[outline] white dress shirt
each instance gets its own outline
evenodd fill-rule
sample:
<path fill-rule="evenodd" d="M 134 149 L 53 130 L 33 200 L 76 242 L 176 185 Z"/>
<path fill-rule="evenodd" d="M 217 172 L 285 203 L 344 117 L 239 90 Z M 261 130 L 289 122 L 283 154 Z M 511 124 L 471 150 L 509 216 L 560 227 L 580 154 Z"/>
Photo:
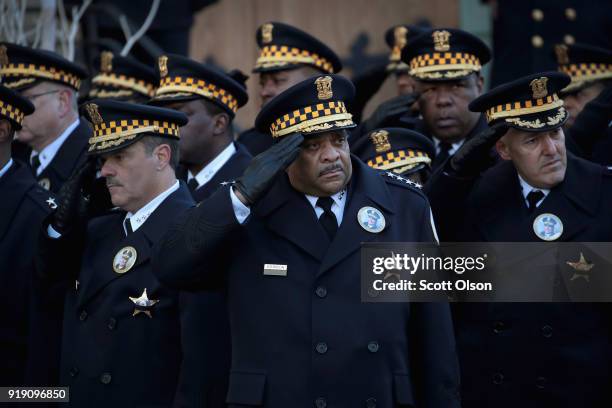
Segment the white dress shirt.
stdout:
<path fill-rule="evenodd" d="M 450 149 L 449 150 L 449 156 L 454 154 L 462 145 L 465 141 L 465 139 L 461 139 L 461 140 L 452 144 Z M 435 147 L 436 154 L 440 154 L 441 148 L 440 150 L 439 144 L 440 146 L 441 141 L 435 137 L 433 137 L 433 139 Z"/>
<path fill-rule="evenodd" d="M 331 196 L 333 202 L 331 210 L 336 217 L 339 227 L 343 219 L 343 215 L 346 201 L 346 189 L 344 189 L 339 192 Z M 250 208 L 243 204 L 234 193 L 233 188 L 230 188 L 230 195 L 233 207 L 234 213 L 238 222 L 242 225 L 250 214 Z M 304 194 L 305 196 L 313 208 L 318 219 L 323 214 L 324 210 L 316 205 L 316 203 L 319 197 Z"/>
<path fill-rule="evenodd" d="M 537 188 L 532 186 L 525 181 L 519 174 L 518 176 L 519 180 L 522 190 L 523 197 L 527 207 L 529 208 L 529 203 L 527 199 L 527 195 L 532 191 L 534 190 L 538 191 L 538 190 L 543 192 L 544 193 L 544 197 L 536 203 L 536 207 L 539 207 L 546 197 L 550 192 L 550 189 Z"/>
<path fill-rule="evenodd" d="M 198 188 L 202 186 L 212 179 L 214 176 L 225 164 L 236 152 L 236 148 L 234 144 L 235 143 L 231 143 L 209 163 L 195 176 L 188 170 L 187 180 L 188 182 L 195 177 L 198 184 Z"/>
<path fill-rule="evenodd" d="M 127 237 L 127 231 L 125 228 L 125 221 L 130 222 L 133 232 L 135 232 L 148 218 L 167 197 L 174 192 L 179 188 L 179 181 L 176 181 L 172 186 L 157 196 L 144 206 L 135 213 L 128 212 L 125 217 L 123 225 L 125 233 Z"/>
<path fill-rule="evenodd" d="M 76 127 L 80 124 L 80 120 L 78 117 L 74 122 L 67 127 L 61 135 L 50 144 L 44 148 L 43 148 L 41 152 L 36 152 L 33 150 L 30 155 L 30 162 L 33 157 L 38 154 L 38 158 L 40 162 L 40 165 L 37 170 L 36 175 L 40 175 L 53 159 L 63 144 Z"/>
<path fill-rule="evenodd" d="M 13 163 L 12 157 L 11 159 L 10 157 L 9 160 L 7 164 L 0 169 L 0 178 L 8 171 Z"/>

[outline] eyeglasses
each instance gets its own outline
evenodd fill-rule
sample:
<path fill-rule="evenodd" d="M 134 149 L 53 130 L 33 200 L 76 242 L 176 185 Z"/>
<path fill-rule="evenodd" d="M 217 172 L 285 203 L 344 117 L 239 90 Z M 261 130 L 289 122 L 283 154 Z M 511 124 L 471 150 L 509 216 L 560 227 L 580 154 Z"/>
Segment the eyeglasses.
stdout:
<path fill-rule="evenodd" d="M 30 95 L 22 95 L 22 97 L 23 97 L 31 102 L 33 102 L 34 99 L 39 97 L 42 96 L 50 94 L 59 92 L 59 90 L 53 90 L 51 91 L 43 92 L 38 94 Z"/>

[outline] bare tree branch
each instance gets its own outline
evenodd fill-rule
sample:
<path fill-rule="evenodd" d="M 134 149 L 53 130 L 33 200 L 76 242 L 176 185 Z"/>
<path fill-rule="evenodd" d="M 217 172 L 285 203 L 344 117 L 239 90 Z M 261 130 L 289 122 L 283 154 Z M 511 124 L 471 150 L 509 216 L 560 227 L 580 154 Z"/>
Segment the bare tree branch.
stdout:
<path fill-rule="evenodd" d="M 158 10 L 161 0 L 154 0 L 149 13 L 143 24 L 138 31 L 129 38 L 128 38 L 126 43 L 120 54 L 122 56 L 126 56 L 134 45 L 146 32 L 152 23 Z"/>
<path fill-rule="evenodd" d="M 132 34 L 126 16 L 122 14 L 122 15 L 119 16 L 119 22 L 122 30 L 125 37 L 126 41 L 130 38 Z"/>
<path fill-rule="evenodd" d="M 92 2 L 92 0 L 85 0 L 80 8 L 73 7 L 72 12 L 72 19 L 70 29 L 68 36 L 68 53 L 67 58 L 71 61 L 73 61 L 75 56 L 75 42 L 79 27 L 79 22 L 83 15 L 86 10 Z"/>

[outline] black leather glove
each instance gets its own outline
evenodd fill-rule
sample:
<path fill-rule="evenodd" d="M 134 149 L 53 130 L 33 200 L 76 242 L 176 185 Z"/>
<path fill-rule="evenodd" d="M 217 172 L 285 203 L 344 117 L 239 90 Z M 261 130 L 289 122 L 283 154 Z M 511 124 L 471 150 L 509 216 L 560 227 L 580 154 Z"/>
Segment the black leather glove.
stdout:
<path fill-rule="evenodd" d="M 412 106 L 419 96 L 417 93 L 412 93 L 395 97 L 380 104 L 369 118 L 362 123 L 362 133 L 364 134 L 378 128 L 384 127 L 385 123 L 398 118 L 410 112 Z"/>
<path fill-rule="evenodd" d="M 249 206 L 255 204 L 265 193 L 272 184 L 276 176 L 293 162 L 299 153 L 300 149 L 300 145 L 304 139 L 302 133 L 297 133 L 285 138 L 257 156 L 253 159 L 241 177 L 237 179 L 234 186 L 241 194 Z"/>
<path fill-rule="evenodd" d="M 495 144 L 507 131 L 509 127 L 506 123 L 502 121 L 484 130 L 465 142 L 447 163 L 447 171 L 451 172 L 456 176 L 464 178 L 475 177 L 495 163 L 490 153 Z"/>
<path fill-rule="evenodd" d="M 96 161 L 90 158 L 76 170 L 61 188 L 58 193 L 58 206 L 52 217 L 51 224 L 54 229 L 61 234 L 69 230 L 72 226 L 81 221 L 86 211 L 88 199 L 85 197 L 84 190 L 88 189 L 93 182 L 96 172 Z"/>

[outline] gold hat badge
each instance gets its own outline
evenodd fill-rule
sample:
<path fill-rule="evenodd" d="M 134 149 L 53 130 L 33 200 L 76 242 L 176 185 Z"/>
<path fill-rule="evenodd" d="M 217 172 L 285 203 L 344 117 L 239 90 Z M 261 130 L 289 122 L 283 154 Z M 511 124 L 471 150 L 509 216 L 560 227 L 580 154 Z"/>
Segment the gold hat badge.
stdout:
<path fill-rule="evenodd" d="M 98 105 L 93 103 L 89 103 L 85 105 L 85 108 L 90 118 L 91 122 L 95 125 L 99 125 L 103 123 L 103 120 L 98 110 Z"/>
<path fill-rule="evenodd" d="M 383 153 L 388 151 L 391 149 L 391 145 L 389 142 L 388 137 L 389 133 L 385 130 L 380 130 L 371 133 L 370 138 L 374 144 L 377 153 Z"/>
<path fill-rule="evenodd" d="M 437 30 L 432 33 L 433 43 L 434 41 L 434 47 L 435 51 L 444 52 L 448 51 L 450 48 L 450 44 L 449 40 L 451 35 L 451 33 L 445 30 Z"/>
<path fill-rule="evenodd" d="M 315 83 L 318 94 L 318 98 L 321 100 L 325 100 L 329 99 L 333 97 L 333 93 L 331 83 L 332 85 L 332 79 L 329 75 L 324 77 L 320 77 L 315 80 Z"/>
<path fill-rule="evenodd" d="M 168 57 L 165 55 L 163 55 L 158 58 L 158 63 L 160 75 L 163 78 L 168 75 L 168 71 L 167 67 Z"/>
<path fill-rule="evenodd" d="M 401 49 L 406 46 L 407 42 L 407 38 L 408 30 L 405 26 L 399 26 L 394 29 L 394 33 L 395 45 Z"/>
<path fill-rule="evenodd" d="M 109 73 L 112 72 L 113 66 L 112 61 L 113 63 L 113 53 L 109 51 L 104 51 L 101 53 L 100 66 L 100 71 L 105 73 Z"/>
<path fill-rule="evenodd" d="M 269 23 L 267 23 L 262 26 L 261 30 L 262 40 L 263 43 L 270 43 L 272 40 L 273 24 Z"/>
<path fill-rule="evenodd" d="M 538 99 L 546 97 L 548 94 L 547 88 L 547 84 L 548 78 L 546 77 L 541 77 L 531 81 L 529 85 L 531 88 L 533 95 L 533 99 Z"/>

